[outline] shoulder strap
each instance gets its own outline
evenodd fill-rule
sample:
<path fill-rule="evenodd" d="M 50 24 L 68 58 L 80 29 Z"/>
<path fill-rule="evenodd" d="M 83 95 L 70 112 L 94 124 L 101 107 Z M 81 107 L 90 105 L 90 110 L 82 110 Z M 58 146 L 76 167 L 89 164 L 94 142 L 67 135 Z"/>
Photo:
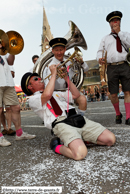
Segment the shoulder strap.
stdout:
<path fill-rule="evenodd" d="M 47 103 L 47 106 L 48 108 L 56 118 L 57 117 L 60 115 L 56 115 L 52 107 Z"/>

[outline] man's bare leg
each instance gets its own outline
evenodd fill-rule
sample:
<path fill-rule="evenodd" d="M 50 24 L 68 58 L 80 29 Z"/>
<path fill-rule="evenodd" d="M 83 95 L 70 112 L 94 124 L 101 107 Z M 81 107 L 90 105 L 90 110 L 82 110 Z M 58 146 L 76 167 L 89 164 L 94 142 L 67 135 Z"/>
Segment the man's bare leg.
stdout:
<path fill-rule="evenodd" d="M 4 129 L 7 130 L 5 117 L 3 107 L 2 109 L 1 118 L 1 122 L 3 126 Z"/>
<path fill-rule="evenodd" d="M 107 129 L 105 129 L 99 136 L 97 140 L 97 144 L 102 145 L 112 146 L 115 142 L 116 140 L 115 136 L 112 132 Z"/>
<path fill-rule="evenodd" d="M 73 140 L 68 146 L 69 147 L 67 147 L 63 145 L 56 145 L 61 147 L 59 148 L 58 152 L 56 149 L 58 148 L 53 149 L 53 147 L 50 148 L 57 153 L 61 154 L 69 158 L 71 158 L 75 160 L 82 160 L 87 154 L 87 149 L 84 143 L 81 139 L 75 139 L 77 140 Z M 56 136 L 55 139 L 57 139 Z M 53 143 L 53 138 L 52 141 Z"/>
<path fill-rule="evenodd" d="M 8 126 L 8 130 L 11 129 L 11 121 L 12 123 L 11 116 L 12 118 L 11 113 L 11 108 L 10 107 L 6 107 L 6 118 Z"/>
<path fill-rule="evenodd" d="M 12 115 L 11 119 L 12 117 L 12 122 L 14 123 L 16 131 L 17 130 L 21 128 L 21 119 L 20 110 L 20 106 L 18 105 L 11 105 L 10 107 L 12 112 L 11 117 Z"/>
<path fill-rule="evenodd" d="M 20 109 L 20 105 L 14 105 L 12 106 L 11 104 L 10 108 L 11 106 L 12 115 L 11 113 L 12 117 L 12 122 L 14 123 L 16 131 L 16 140 L 28 139 L 32 139 L 36 137 L 36 135 L 32 135 L 24 132 L 23 131 L 21 127 L 21 120 Z"/>
<path fill-rule="evenodd" d="M 0 146 L 4 147 L 7 146 L 11 145 L 11 143 L 10 142 L 6 140 L 1 132 L 1 117 L 3 108 L 1 106 L 0 108 Z"/>
<path fill-rule="evenodd" d="M 86 111 L 87 107 L 87 100 L 85 96 L 86 95 L 80 95 L 79 98 L 75 99 L 76 106 L 77 104 L 78 106 L 78 113 L 82 115 L 84 115 Z"/>

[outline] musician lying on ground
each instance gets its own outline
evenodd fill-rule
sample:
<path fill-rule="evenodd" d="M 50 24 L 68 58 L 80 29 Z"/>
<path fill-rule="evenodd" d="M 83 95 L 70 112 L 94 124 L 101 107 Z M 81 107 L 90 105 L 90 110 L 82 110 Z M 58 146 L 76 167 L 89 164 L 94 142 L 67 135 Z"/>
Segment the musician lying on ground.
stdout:
<path fill-rule="evenodd" d="M 29 104 L 32 109 L 40 118 L 44 120 L 44 123 L 47 128 L 53 129 L 54 134 L 58 137 L 55 137 L 51 140 L 50 145 L 51 149 L 55 152 L 63 155 L 69 158 L 76 160 L 80 160 L 84 158 L 87 154 L 87 148 L 85 145 L 84 141 L 88 141 L 99 145 L 103 145 L 112 146 L 115 142 L 115 135 L 103 126 L 101 124 L 91 121 L 83 116 L 77 115 L 73 106 L 69 105 L 69 117 L 67 117 L 66 111 L 67 109 L 68 91 L 63 92 L 55 91 L 54 90 L 57 72 L 57 65 L 53 65 L 49 67 L 52 75 L 50 80 L 45 89 L 44 84 L 39 76 L 35 73 L 27 73 L 23 75 L 21 82 L 21 86 L 24 92 L 28 95 L 32 95 L 29 99 Z M 74 102 L 72 101 L 77 98 L 81 95 L 78 90 L 74 84 L 69 80 L 69 84 L 68 81 L 68 77 L 66 73 L 64 79 L 68 83 L 70 91 L 69 92 L 69 102 Z M 62 112 L 57 118 L 56 111 L 52 106 L 51 102 L 52 96 L 56 101 L 60 107 L 60 111 Z M 64 144 L 60 145 L 60 139 Z M 58 111 L 58 106 L 57 109 Z"/>

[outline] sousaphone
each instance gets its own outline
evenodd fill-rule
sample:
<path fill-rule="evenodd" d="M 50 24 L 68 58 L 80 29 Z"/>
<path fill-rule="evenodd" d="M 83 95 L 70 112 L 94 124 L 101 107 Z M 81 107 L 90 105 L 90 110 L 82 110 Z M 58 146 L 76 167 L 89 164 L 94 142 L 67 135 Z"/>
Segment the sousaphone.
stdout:
<path fill-rule="evenodd" d="M 69 22 L 70 29 L 69 31 L 64 37 L 67 41 L 66 50 L 70 49 L 74 47 L 80 46 L 81 47 L 85 50 L 87 50 L 87 45 L 85 40 L 81 32 L 77 26 L 76 26 L 74 22 L 70 21 Z M 39 58 L 36 62 L 33 69 L 33 72 L 38 73 L 40 77 L 44 80 L 43 75 L 43 71 L 45 74 L 46 68 L 52 60 L 53 55 L 54 56 L 52 52 L 52 48 L 50 48 L 44 52 Z M 82 66 L 77 63 L 77 64 L 72 67 L 73 71 L 76 72 L 73 77 L 72 80 L 72 82 L 77 86 L 75 87 L 80 88 L 82 86 L 84 79 L 84 72 Z M 70 56 L 70 54 L 66 55 L 65 54 L 66 61 Z"/>
<path fill-rule="evenodd" d="M 6 55 L 8 53 L 14 55 L 16 55 L 20 53 L 23 49 L 24 45 L 24 41 L 22 37 L 18 32 L 14 31 L 9 31 L 5 33 L 3 30 L 0 30 L 0 42 L 2 46 L 2 48 L 0 48 L 0 55 Z"/>

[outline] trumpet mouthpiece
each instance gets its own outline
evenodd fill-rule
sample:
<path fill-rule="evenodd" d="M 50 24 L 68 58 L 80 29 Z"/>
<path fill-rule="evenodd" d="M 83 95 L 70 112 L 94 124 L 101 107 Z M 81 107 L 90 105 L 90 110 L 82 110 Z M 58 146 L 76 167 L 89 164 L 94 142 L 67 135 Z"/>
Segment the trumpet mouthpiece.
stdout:
<path fill-rule="evenodd" d="M 43 80 L 39 81 L 42 83 L 45 81 Z"/>

